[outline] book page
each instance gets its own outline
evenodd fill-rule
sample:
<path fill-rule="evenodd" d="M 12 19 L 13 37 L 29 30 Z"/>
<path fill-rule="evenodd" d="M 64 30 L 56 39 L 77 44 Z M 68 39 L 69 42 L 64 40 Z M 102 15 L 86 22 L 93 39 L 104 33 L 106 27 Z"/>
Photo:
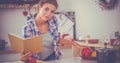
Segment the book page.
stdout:
<path fill-rule="evenodd" d="M 22 53 L 24 49 L 24 44 L 23 46 L 24 42 L 24 39 L 18 36 L 11 33 L 8 34 L 8 35 L 11 47 L 11 49 L 15 52 L 17 52 Z"/>
<path fill-rule="evenodd" d="M 29 38 L 25 40 L 24 41 L 24 50 L 27 51 L 32 51 L 34 53 L 42 52 L 43 51 L 43 47 L 42 36 L 34 36 L 36 37 Z"/>

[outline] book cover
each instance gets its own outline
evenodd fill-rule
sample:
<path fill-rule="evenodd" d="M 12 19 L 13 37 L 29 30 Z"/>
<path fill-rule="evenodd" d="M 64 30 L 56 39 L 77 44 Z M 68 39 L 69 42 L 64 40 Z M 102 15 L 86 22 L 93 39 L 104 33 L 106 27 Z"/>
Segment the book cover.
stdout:
<path fill-rule="evenodd" d="M 21 53 L 31 51 L 34 53 L 42 52 L 44 50 L 43 46 L 45 45 L 43 45 L 42 36 L 36 36 L 29 38 L 25 39 L 21 37 L 11 33 L 8 34 L 8 35 L 11 47 L 11 49 L 15 52 Z"/>

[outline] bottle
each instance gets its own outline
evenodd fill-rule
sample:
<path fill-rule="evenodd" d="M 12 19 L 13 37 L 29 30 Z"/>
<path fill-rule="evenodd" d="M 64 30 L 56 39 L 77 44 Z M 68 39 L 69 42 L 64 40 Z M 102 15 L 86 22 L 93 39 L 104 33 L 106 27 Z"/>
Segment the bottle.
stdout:
<path fill-rule="evenodd" d="M 88 41 L 90 38 L 89 34 L 87 37 L 86 35 L 86 43 L 88 43 Z"/>

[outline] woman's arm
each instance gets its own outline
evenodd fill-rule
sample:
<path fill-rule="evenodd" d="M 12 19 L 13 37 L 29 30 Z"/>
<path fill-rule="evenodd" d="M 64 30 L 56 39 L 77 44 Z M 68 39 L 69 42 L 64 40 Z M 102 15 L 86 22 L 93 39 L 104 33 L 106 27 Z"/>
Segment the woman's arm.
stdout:
<path fill-rule="evenodd" d="M 73 45 L 79 48 L 80 48 L 80 45 L 77 43 L 72 39 L 68 39 L 60 38 L 59 42 L 59 46 L 69 45 Z"/>
<path fill-rule="evenodd" d="M 28 38 L 32 37 L 32 32 L 30 27 L 27 23 L 23 28 L 22 30 L 23 36 L 24 38 Z M 31 57 L 33 53 L 30 51 L 26 52 L 24 50 L 21 54 L 21 59 L 22 61 L 26 61 Z"/>

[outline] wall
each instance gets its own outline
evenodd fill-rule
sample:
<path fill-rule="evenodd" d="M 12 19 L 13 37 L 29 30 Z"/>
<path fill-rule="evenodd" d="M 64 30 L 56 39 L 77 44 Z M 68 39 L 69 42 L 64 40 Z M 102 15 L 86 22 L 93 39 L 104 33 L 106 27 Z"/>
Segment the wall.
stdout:
<path fill-rule="evenodd" d="M 14 33 L 20 36 L 21 34 L 21 30 L 23 25 L 25 21 L 25 18 L 22 14 L 22 10 L 20 9 L 0 9 L 0 16 L 1 14 L 0 20 L 0 24 L 1 22 L 0 27 L 1 27 L 0 30 L 0 38 L 3 39 L 4 39 L 8 42 L 9 42 L 8 37 L 8 33 L 11 33 L 9 32 Z"/>
<path fill-rule="evenodd" d="M 92 37 L 90 38 L 96 38 L 100 39 L 101 42 L 105 42 L 107 39 L 107 42 L 110 38 L 114 38 L 114 32 L 118 30 L 120 31 L 120 16 L 119 18 L 120 14 L 120 1 L 118 0 L 118 3 L 114 9 L 108 10 L 102 10 L 98 4 L 98 3 L 95 2 L 98 0 L 75 0 L 77 1 L 71 0 L 60 0 L 60 3 L 63 3 L 61 4 L 60 5 L 60 8 L 58 9 L 68 11 L 72 10 L 70 11 L 75 11 L 76 15 L 76 30 L 77 40 L 79 36 L 85 38 L 85 36 L 89 35 L 90 36 Z"/>
<path fill-rule="evenodd" d="M 100 41 L 104 42 L 104 41 L 109 39 L 110 37 L 114 37 L 114 32 L 118 30 L 120 31 L 120 17 L 119 19 L 120 13 L 120 0 L 119 3 L 116 7 L 115 9 L 109 10 L 101 10 L 100 6 L 95 2 L 97 0 L 58 0 L 59 4 L 59 7 L 57 11 L 75 11 L 76 15 L 76 32 L 77 38 L 80 36 L 84 37 L 88 35 L 89 35 L 93 38 L 97 38 L 101 40 Z M 24 9 L 0 9 L 0 38 L 4 39 L 8 42 L 9 42 L 8 37 L 8 33 L 10 32 L 16 34 L 20 36 L 22 36 L 22 30 L 21 32 L 22 27 L 26 21 L 26 17 L 23 16 L 22 13 Z M 33 11 L 34 13 L 34 10 Z M 9 44 L 8 45 L 9 47 Z"/>
<path fill-rule="evenodd" d="M 24 8 L 20 8 L 22 9 L 0 9 L 0 39 L 5 39 L 7 43 L 8 41 L 9 42 L 8 35 L 8 33 L 13 33 L 21 37 L 22 37 L 22 28 L 25 23 L 27 20 L 26 18 L 28 17 L 25 17 L 22 13 L 24 10 Z M 33 12 L 35 12 L 35 10 L 30 11 Z M 7 46 L 11 45 L 8 43 Z"/>
<path fill-rule="evenodd" d="M 100 6 L 95 3 L 94 1 L 90 1 L 89 3 L 83 2 L 85 3 L 81 3 L 79 4 L 84 4 L 80 6 L 79 10 L 76 11 L 76 15 L 77 13 L 76 18 L 77 18 L 76 22 L 80 24 L 78 25 L 77 23 L 77 32 L 78 36 L 77 37 L 80 35 L 83 36 L 90 35 L 91 37 L 101 39 L 99 40 L 103 42 L 114 36 L 114 32 L 118 30 L 120 31 L 120 27 L 119 26 L 120 20 L 119 15 L 120 17 L 120 13 L 119 10 L 120 12 L 120 7 L 119 7 L 120 5 L 115 8 L 116 9 L 108 10 L 101 10 Z M 83 5 L 84 7 L 84 8 L 82 7 Z M 74 8 L 77 9 L 79 8 Z"/>

